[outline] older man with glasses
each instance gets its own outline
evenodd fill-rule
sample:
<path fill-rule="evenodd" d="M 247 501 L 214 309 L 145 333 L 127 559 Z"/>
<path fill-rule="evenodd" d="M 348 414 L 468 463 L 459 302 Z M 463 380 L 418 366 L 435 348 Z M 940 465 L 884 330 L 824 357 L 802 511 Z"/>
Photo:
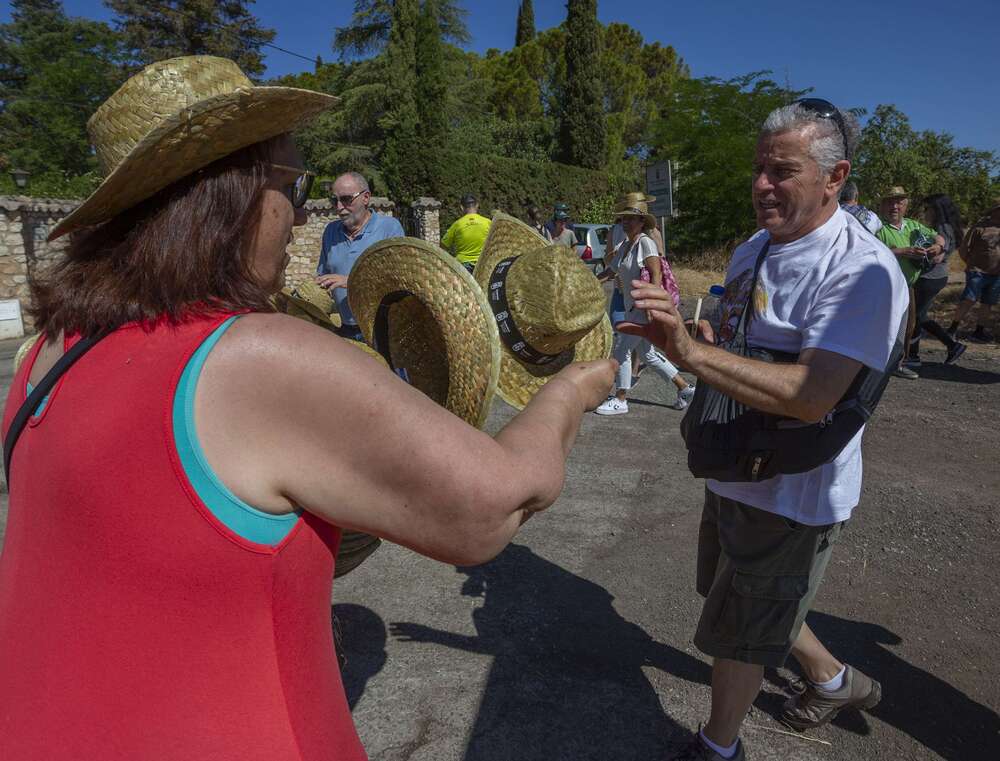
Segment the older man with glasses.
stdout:
<path fill-rule="evenodd" d="M 324 232 L 316 279 L 319 284 L 330 291 L 342 319 L 341 336 L 357 340 L 363 340 L 360 330 L 348 304 L 349 275 L 355 263 L 364 251 L 376 242 L 405 234 L 399 220 L 392 216 L 381 214 L 370 208 L 371 192 L 366 179 L 357 172 L 348 172 L 338 177 L 334 183 L 332 200 L 339 218 L 327 226 Z"/>
<path fill-rule="evenodd" d="M 863 366 L 884 374 L 893 356 L 907 306 L 907 286 L 891 252 L 837 203 L 860 135 L 856 120 L 824 100 L 809 98 L 775 110 L 766 118 L 757 142 L 751 191 L 759 231 L 735 250 L 728 269 L 719 325 L 699 324 L 701 342 L 693 339 L 667 293 L 640 280 L 632 283 L 636 308 L 646 312 L 646 323 L 620 324 L 619 331 L 643 336 L 700 379 L 698 389 L 716 389 L 718 403 L 746 405 L 798 429 L 830 420 Z M 869 709 L 879 702 L 882 688 L 874 680 L 834 657 L 804 623 L 838 537 L 861 497 L 863 427 L 847 440 L 833 459 L 804 472 L 783 472 L 756 481 L 760 458 L 751 473 L 732 466 L 714 468 L 717 479 L 708 478 L 698 540 L 697 591 L 706 599 L 693 643 L 714 660 L 710 719 L 674 760 L 713 761 L 745 758 L 738 732 L 761 686 L 764 668 L 781 666 L 791 653 L 806 676 L 805 690 L 785 703 L 780 720 L 799 731 L 825 724 L 843 709 Z M 717 433 L 716 420 L 705 410 L 705 391 L 692 402 L 692 436 Z M 744 339 L 754 349 L 749 357 L 740 349 Z M 773 363 L 755 357 L 769 351 Z"/>

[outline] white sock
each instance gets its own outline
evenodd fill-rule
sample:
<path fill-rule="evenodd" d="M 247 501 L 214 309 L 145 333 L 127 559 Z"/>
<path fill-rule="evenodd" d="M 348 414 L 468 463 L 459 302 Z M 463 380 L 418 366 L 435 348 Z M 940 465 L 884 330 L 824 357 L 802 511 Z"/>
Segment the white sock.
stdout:
<path fill-rule="evenodd" d="M 846 666 L 842 666 L 841 670 L 837 674 L 837 675 L 827 682 L 815 683 L 814 686 L 819 690 L 830 693 L 835 692 L 843 687 L 845 672 L 846 674 Z"/>
<path fill-rule="evenodd" d="M 727 747 L 721 746 L 715 743 L 705 736 L 702 730 L 699 730 L 699 734 L 703 742 L 712 750 L 725 758 L 731 758 L 735 755 L 739 741 L 738 737 L 733 744 Z"/>

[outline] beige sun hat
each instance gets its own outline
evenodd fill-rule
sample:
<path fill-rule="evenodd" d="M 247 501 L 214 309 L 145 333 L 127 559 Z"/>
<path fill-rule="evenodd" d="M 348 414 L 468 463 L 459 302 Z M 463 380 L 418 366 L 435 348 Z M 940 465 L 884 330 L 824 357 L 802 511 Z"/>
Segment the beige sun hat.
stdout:
<path fill-rule="evenodd" d="M 399 237 L 383 240 L 368 248 L 352 267 L 348 300 L 365 340 L 387 359 L 391 369 L 439 404 L 479 429 L 485 425 L 500 373 L 501 350 L 497 326 L 485 297 L 465 267 L 438 247 L 416 238 Z"/>
<path fill-rule="evenodd" d="M 272 296 L 272 302 L 278 312 L 305 319 L 331 331 L 342 326 L 342 320 L 339 312 L 333 312 L 333 301 L 322 287 L 312 281 L 307 280 L 293 287 L 286 286 Z"/>
<path fill-rule="evenodd" d="M 55 226 L 49 236 L 51 240 L 77 228 L 101 223 L 145 200 L 180 179 L 233 152 L 293 130 L 339 101 L 334 96 L 293 87 L 255 87 L 232 60 L 210 56 L 186 56 L 153 63 L 127 80 L 88 120 L 88 131 L 104 179 L 100 186 L 78 207 Z"/>
<path fill-rule="evenodd" d="M 648 195 L 640 191 L 625 193 L 618 197 L 615 202 L 614 211 L 617 212 L 627 208 L 632 207 L 639 203 L 643 203 L 647 204 L 655 201 L 657 197 Z"/>
<path fill-rule="evenodd" d="M 643 217 L 643 229 L 648 231 L 656 226 L 656 218 L 648 211 L 648 203 L 645 201 L 633 201 L 633 202 L 616 206 L 614 215 L 615 219 L 619 219 L 625 216 L 638 216 Z"/>
<path fill-rule="evenodd" d="M 606 299 L 600 283 L 572 250 L 564 246 L 550 244 L 525 223 L 503 213 L 496 213 L 474 272 L 474 277 L 489 297 L 490 308 L 499 326 L 503 353 L 498 392 L 503 400 L 521 410 L 553 374 L 572 362 L 608 358 L 612 347 L 612 330 L 606 311 Z"/>
<path fill-rule="evenodd" d="M 882 199 L 901 198 L 909 198 L 909 193 L 901 186 L 892 186 L 887 192 L 883 194 Z"/>

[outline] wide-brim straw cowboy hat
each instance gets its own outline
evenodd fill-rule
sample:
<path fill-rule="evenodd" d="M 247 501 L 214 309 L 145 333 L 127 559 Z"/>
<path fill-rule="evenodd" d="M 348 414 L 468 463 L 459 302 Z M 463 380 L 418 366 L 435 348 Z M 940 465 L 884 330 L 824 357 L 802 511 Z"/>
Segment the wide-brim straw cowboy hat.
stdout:
<path fill-rule="evenodd" d="M 615 219 L 619 219 L 626 216 L 639 216 L 643 218 L 643 230 L 650 230 L 656 226 L 656 217 L 649 212 L 647 203 L 643 201 L 637 201 L 627 206 L 616 207 L 614 215 Z"/>
<path fill-rule="evenodd" d="M 883 200 L 895 198 L 909 198 L 909 193 L 901 186 L 892 186 L 882 197 Z"/>
<path fill-rule="evenodd" d="M 492 312 L 499 326 L 503 353 L 498 392 L 503 401 L 521 410 L 556 372 L 572 362 L 608 358 L 612 347 L 612 330 L 606 311 L 606 299 L 600 283 L 575 252 L 565 246 L 551 244 L 526 224 L 501 212 L 493 216 L 491 227 L 473 274 L 488 298 Z"/>
<path fill-rule="evenodd" d="M 210 56 L 186 56 L 153 63 L 129 79 L 97 109 L 86 125 L 104 180 L 86 200 L 52 229 L 50 240 L 78 228 L 99 224 L 146 200 L 173 183 L 238 150 L 291 131 L 338 103 L 337 97 L 294 87 L 255 87 L 232 60 Z"/>
<path fill-rule="evenodd" d="M 394 372 L 442 406 L 479 429 L 485 425 L 497 386 L 502 361 L 498 329 L 485 296 L 466 269 L 455 259 L 433 244 L 414 238 L 400 237 L 383 240 L 366 249 L 352 269 L 348 300 L 366 342 L 384 357 Z"/>

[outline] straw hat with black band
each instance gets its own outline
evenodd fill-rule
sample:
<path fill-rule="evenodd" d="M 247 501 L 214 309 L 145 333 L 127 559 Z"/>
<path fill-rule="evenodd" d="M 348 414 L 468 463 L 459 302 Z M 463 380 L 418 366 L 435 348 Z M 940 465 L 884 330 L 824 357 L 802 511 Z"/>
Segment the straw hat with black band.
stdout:
<path fill-rule="evenodd" d="M 342 320 L 338 312 L 333 311 L 334 303 L 326 290 L 313 281 L 307 280 L 293 287 L 286 286 L 272 296 L 272 303 L 279 312 L 304 319 L 332 331 L 342 326 Z"/>
<path fill-rule="evenodd" d="M 882 197 L 883 200 L 898 198 L 909 198 L 909 195 L 905 189 L 901 186 L 892 186 Z"/>
<path fill-rule="evenodd" d="M 352 269 L 348 300 L 365 340 L 384 357 L 392 370 L 433 400 L 478 429 L 485 425 L 500 373 L 501 351 L 497 326 L 484 294 L 462 264 L 437 246 L 415 238 L 400 237 L 380 241 L 365 250 Z"/>
<path fill-rule="evenodd" d="M 298 88 L 254 86 L 232 60 L 211 56 L 188 56 L 155 62 L 127 80 L 88 120 L 87 127 L 104 180 L 84 202 L 55 226 L 49 236 L 50 241 L 78 228 L 99 224 L 148 199 L 175 182 L 240 149 L 292 131 L 339 102 L 334 96 Z"/>
<path fill-rule="evenodd" d="M 573 251 L 564 246 L 551 244 L 520 220 L 499 212 L 493 216 L 491 227 L 473 274 L 483 291 L 487 293 L 491 312 L 498 325 L 503 351 L 498 390 L 501 399 L 521 410 L 553 374 L 572 362 L 608 358 L 612 347 L 612 331 L 606 312 L 605 295 L 599 282 Z"/>

